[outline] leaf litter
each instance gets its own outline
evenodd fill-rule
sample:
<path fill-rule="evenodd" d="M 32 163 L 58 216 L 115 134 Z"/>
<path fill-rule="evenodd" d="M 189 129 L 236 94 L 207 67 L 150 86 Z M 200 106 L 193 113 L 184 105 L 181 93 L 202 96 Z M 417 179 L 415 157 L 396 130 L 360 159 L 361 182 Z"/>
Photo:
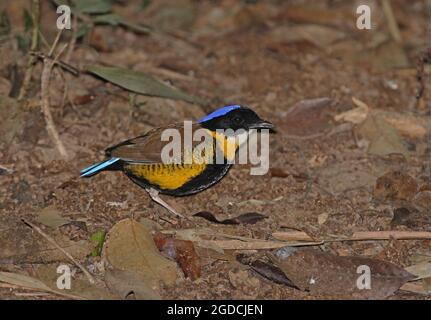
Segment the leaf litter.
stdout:
<path fill-rule="evenodd" d="M 341 2 L 317 5 L 251 2 L 211 4 L 186 1 L 179 11 L 176 4 L 150 4 L 148 12 L 132 2 L 119 6 L 103 1 L 73 1 L 94 26 L 79 21 L 78 40 L 69 60 L 72 65 L 97 67 L 101 74 L 94 77 L 84 74 L 67 80 L 68 93 L 64 95 L 63 81 L 52 81 L 52 109 L 60 135 L 72 157 L 71 162 L 63 162 L 57 158 L 43 129 L 43 119 L 39 118 L 37 71 L 23 108 L 16 102 L 17 81 L 10 76 L 0 97 L 2 113 L 0 164 L 14 170 L 1 175 L 0 238 L 2 267 L 14 274 L 7 279 L 20 287 L 26 283 L 39 292 L 47 288 L 34 278 L 18 281 L 21 264 L 31 263 L 33 267 L 66 261 L 64 255 L 29 229 L 15 223 L 21 218 L 35 219 L 56 242 L 89 269 L 97 279 L 96 287 L 103 291 L 93 298 L 111 296 L 122 299 L 195 298 L 315 298 L 313 290 L 301 292 L 288 287 L 290 279 L 262 253 L 290 246 L 315 246 L 331 253 L 331 258 L 312 258 L 328 265 L 352 265 L 339 260 L 339 256 L 380 257 L 390 240 L 400 238 L 408 260 L 387 257 L 424 278 L 404 284 L 400 289 L 423 294 L 429 293 L 429 265 L 412 263 L 416 254 L 429 255 L 429 172 L 428 167 L 431 120 L 428 113 L 429 91 L 424 85 L 430 70 L 426 60 L 417 71 L 412 61 L 426 37 L 426 21 L 417 9 L 422 3 L 404 9 L 401 3 L 392 2 L 402 25 L 403 43 L 394 42 L 380 13 L 373 18 L 380 30 L 366 33 L 357 31 L 351 6 Z M 271 176 L 249 177 L 236 165 L 220 184 L 201 194 L 174 201 L 187 212 L 217 212 L 207 221 L 193 218 L 193 224 L 180 222 L 174 229 L 158 218 L 165 213 L 140 196 L 139 191 L 113 172 L 98 176 L 91 183 L 74 178 L 59 188 L 57 176 L 75 177 L 80 167 L 100 156 L 98 151 L 115 141 L 140 134 L 157 125 L 197 118 L 219 105 L 238 101 L 246 104 L 277 124 L 279 132 L 271 138 Z M 7 41 L 0 49 L 2 77 L 8 77 L 9 71 L 25 65 L 26 56 Z M 201 261 L 200 281 L 191 281 L 179 270 L 175 243 L 186 243 L 187 261 Z M 118 227 L 115 223 L 131 216 L 154 222 L 144 231 L 137 231 L 140 241 L 126 237 L 128 227 Z M 385 297 L 406 279 L 391 272 L 386 284 L 383 276 L 376 280 L 379 288 L 371 297 Z M 268 281 L 237 265 L 233 257 L 239 253 L 259 256 L 249 264 Z M 266 217 L 255 223 L 236 223 L 242 208 L 243 203 L 250 212 L 259 212 Z M 140 251 L 135 241 L 150 249 L 149 259 L 121 264 L 121 258 Z M 121 253 L 111 254 L 100 232 L 112 227 L 114 248 L 122 248 Z M 169 277 L 149 271 L 152 258 L 170 266 Z M 142 94 L 146 104 L 139 108 L 127 102 L 127 91 Z M 87 230 L 78 238 L 67 228 L 84 217 Z M 154 244 L 154 230 L 168 236 L 168 243 L 160 253 Z M 398 181 L 378 178 L 395 171 L 403 172 Z M 197 97 L 210 98 L 212 107 L 189 105 L 201 101 Z M 417 181 L 417 191 L 405 190 L 410 185 L 405 173 Z M 42 19 L 41 33 L 45 36 L 49 19 Z M 12 29 L 18 19 L 7 9 Z M 373 190 L 384 180 L 382 197 Z M 10 290 L 0 290 L 0 296 L 10 297 Z M 132 21 L 144 21 L 154 28 L 148 28 Z M 393 293 L 396 298 L 404 296 L 399 289 Z M 119 65 L 123 68 L 105 67 L 100 64 Z M 77 280 L 86 282 L 78 269 Z M 123 208 L 108 203 L 128 203 Z M 415 76 L 421 86 L 416 93 Z M 108 264 L 109 253 L 116 266 Z M 51 265 L 46 274 L 56 274 Z M 288 285 L 274 287 L 271 281 Z M 378 5 L 372 10 L 381 13 Z M 421 93 L 419 104 L 415 95 Z M 157 32 L 160 27 L 168 33 Z"/>

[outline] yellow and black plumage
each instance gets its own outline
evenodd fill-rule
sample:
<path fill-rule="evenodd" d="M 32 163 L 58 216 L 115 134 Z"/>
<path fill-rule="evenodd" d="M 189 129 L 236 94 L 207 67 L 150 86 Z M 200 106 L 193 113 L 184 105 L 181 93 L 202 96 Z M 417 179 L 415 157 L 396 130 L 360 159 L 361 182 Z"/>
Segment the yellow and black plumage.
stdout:
<path fill-rule="evenodd" d="M 104 170 L 121 170 L 134 182 L 148 191 L 153 199 L 164 206 L 169 210 L 178 215 L 175 211 L 158 197 L 158 193 L 174 196 L 181 196 L 190 195 L 205 190 L 222 179 L 231 167 L 231 160 L 239 146 L 235 140 L 230 140 L 222 133 L 215 131 L 219 129 L 230 129 L 234 130 L 243 129 L 247 132 L 251 129 L 273 128 L 272 124 L 259 118 L 255 112 L 248 108 L 237 105 L 220 108 L 192 125 L 191 130 L 204 129 L 205 134 L 211 137 L 209 141 L 213 144 L 203 152 L 193 153 L 195 146 L 201 142 L 192 142 L 191 157 L 191 162 L 184 163 L 186 149 L 180 148 L 182 154 L 174 161 L 167 163 L 162 161 L 162 150 L 169 142 L 162 139 L 163 132 L 168 129 L 177 129 L 184 141 L 184 124 L 176 124 L 161 128 L 156 128 L 141 136 L 126 141 L 106 149 L 106 160 L 89 167 L 81 171 L 81 177 L 89 177 Z M 217 163 L 216 158 L 219 153 L 224 157 L 223 163 Z M 227 145 L 232 142 L 236 145 Z M 233 149 L 233 153 L 228 151 Z"/>

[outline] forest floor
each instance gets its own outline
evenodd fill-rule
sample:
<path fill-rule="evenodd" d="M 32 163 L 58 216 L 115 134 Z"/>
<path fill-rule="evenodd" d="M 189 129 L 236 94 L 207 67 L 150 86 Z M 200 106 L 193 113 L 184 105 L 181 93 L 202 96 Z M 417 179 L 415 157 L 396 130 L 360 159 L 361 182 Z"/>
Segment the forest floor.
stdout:
<path fill-rule="evenodd" d="M 40 78 L 43 62 L 36 63 L 26 99 L 18 103 L 17 94 L 27 67 L 28 56 L 19 47 L 16 35 L 22 32 L 21 11 L 27 4 L 20 0 L 6 5 L 12 27 L 17 26 L 0 44 L 0 165 L 4 168 L 0 177 L 0 270 L 30 276 L 50 286 L 48 279 L 55 279 L 58 263 L 68 263 L 85 290 L 73 285 L 72 295 L 95 298 L 111 297 L 114 280 L 106 280 L 104 257 L 90 255 L 95 233 L 107 232 L 123 219 L 132 218 L 153 231 L 189 230 L 188 240 L 194 241 L 201 269 L 196 281 L 184 276 L 178 266 L 176 280 L 156 286 L 157 296 L 166 299 L 312 299 L 352 297 L 348 289 L 340 295 L 324 285 L 315 291 L 303 287 L 299 290 L 263 277 L 238 260 L 238 254 L 269 263 L 264 248 L 275 249 L 281 240 L 316 241 L 334 239 L 308 248 L 327 255 L 330 263 L 321 265 L 323 277 L 334 277 L 330 270 L 340 263 L 336 258 L 355 256 L 390 262 L 399 269 L 418 264 L 429 265 L 423 280 L 408 283 L 404 290 L 388 290 L 389 294 L 374 291 L 370 298 L 411 299 L 426 298 L 431 286 L 431 197 L 431 100 L 430 65 L 417 62 L 430 50 L 431 28 L 431 3 L 427 1 L 392 1 L 392 8 L 402 38 L 397 42 L 379 2 L 369 1 L 372 12 L 372 30 L 357 30 L 356 1 L 280 1 L 183 1 L 153 1 L 143 10 L 140 0 L 114 4 L 113 10 L 130 21 L 143 22 L 154 29 L 146 35 L 117 26 L 98 25 L 75 45 L 67 63 L 81 70 L 87 65 L 102 64 L 140 71 L 207 102 L 203 105 L 144 95 L 131 97 L 126 90 L 86 73 L 75 76 L 57 67 L 53 70 L 49 91 L 54 123 L 67 152 L 67 159 L 62 158 L 47 132 L 40 104 Z M 105 172 L 88 179 L 79 178 L 80 170 L 104 158 L 103 150 L 124 140 L 144 133 L 152 128 L 186 120 L 197 120 L 212 110 L 227 104 L 245 104 L 276 125 L 277 132 L 270 136 L 270 171 L 262 176 L 250 175 L 250 165 L 235 165 L 220 183 L 196 195 L 178 198 L 162 197 L 179 211 L 192 218 L 173 225 L 167 221 L 174 218 L 120 172 Z M 4 282 L 0 281 L 0 298 L 15 299 L 25 298 L 54 299 L 62 295 Z M 22 219 L 37 225 L 93 274 L 97 283 L 91 288 L 82 272 Z M 51 44 L 57 32 L 55 7 L 42 0 L 41 31 Z M 203 211 L 212 212 L 220 221 L 252 212 L 267 216 L 256 223 L 222 224 L 191 215 Z M 384 235 L 383 231 L 394 231 L 385 240 L 365 239 L 354 241 L 343 240 L 363 231 Z M 420 99 L 415 99 L 422 82 L 417 79 L 418 72 L 424 76 L 425 89 Z M 304 264 L 298 272 L 314 272 L 316 267 Z M 65 31 L 59 44 L 70 42 L 71 32 Z M 414 239 L 398 239 L 403 234 Z M 41 52 L 49 51 L 42 43 Z"/>

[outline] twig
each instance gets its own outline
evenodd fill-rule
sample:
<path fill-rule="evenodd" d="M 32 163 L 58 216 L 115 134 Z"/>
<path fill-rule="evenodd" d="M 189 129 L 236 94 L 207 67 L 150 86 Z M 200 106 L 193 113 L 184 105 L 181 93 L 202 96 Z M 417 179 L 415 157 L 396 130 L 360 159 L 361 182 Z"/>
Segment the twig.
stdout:
<path fill-rule="evenodd" d="M 70 72 L 71 73 L 76 76 L 78 76 L 80 73 L 79 69 L 67 63 L 57 59 L 57 60 L 54 61 L 54 64 L 57 65 L 63 69 Z M 48 56 L 41 52 L 37 51 L 32 51 L 34 52 L 30 52 L 30 54 L 39 58 L 43 60 L 45 59 L 49 59 L 53 60 L 53 58 Z"/>
<path fill-rule="evenodd" d="M 76 15 L 73 15 L 72 29 L 72 33 L 68 48 L 68 50 L 65 56 L 65 62 L 69 62 L 72 54 L 75 48 L 77 37 L 77 33 L 78 27 L 77 22 L 78 24 L 78 19 Z"/>
<path fill-rule="evenodd" d="M 350 237 L 345 237 L 325 239 L 320 240 L 326 243 L 329 242 L 355 241 L 378 240 L 388 240 L 392 238 L 399 240 L 412 240 L 431 239 L 431 232 L 413 231 L 363 231 L 361 232 L 356 232 Z M 294 232 L 296 233 L 288 232 L 274 232 L 272 235 L 275 239 L 283 241 L 296 241 L 300 239 L 306 241 L 319 241 L 319 239 L 313 239 L 305 233 L 301 232 Z"/>
<path fill-rule="evenodd" d="M 31 48 L 30 46 L 31 51 L 36 51 L 38 46 L 39 30 L 40 6 L 39 0 L 32 0 L 32 20 L 33 26 L 32 35 Z M 36 58 L 34 56 L 30 56 L 27 65 L 27 69 L 24 78 L 23 83 L 19 92 L 18 101 L 21 101 L 25 96 L 27 92 L 31 79 L 33 71 L 34 63 L 36 62 Z"/>
<path fill-rule="evenodd" d="M 401 35 L 399 29 L 397 22 L 394 16 L 390 0 L 382 0 L 382 8 L 386 18 L 388 25 L 389 31 L 392 37 L 397 43 L 401 43 L 402 41 Z"/>
<path fill-rule="evenodd" d="M 53 245 L 65 255 L 78 267 L 79 267 L 86 276 L 91 284 L 95 284 L 95 280 L 93 277 L 85 268 L 85 267 L 80 264 L 74 257 L 61 247 L 59 246 L 55 240 L 45 233 L 38 227 L 25 219 L 22 219 L 22 221 L 33 229 L 46 239 L 49 242 Z"/>
<path fill-rule="evenodd" d="M 65 49 L 67 44 L 62 47 L 54 59 L 50 59 L 46 58 L 43 59 L 44 65 L 42 72 L 41 79 L 41 101 L 42 111 L 44 115 L 47 130 L 49 135 L 56 146 L 59 152 L 63 158 L 67 159 L 68 155 L 66 150 L 62 142 L 56 129 L 50 109 L 49 97 L 49 93 L 51 72 L 55 63 L 55 62 Z M 60 38 L 63 28 L 58 33 L 56 38 L 49 52 L 48 57 L 51 57 L 54 52 Z"/>
<path fill-rule="evenodd" d="M 348 240 L 356 241 L 357 240 L 388 240 L 392 238 L 400 240 L 412 240 L 431 239 L 431 232 L 419 231 L 365 231 L 363 232 L 355 232 L 352 237 Z"/>
<path fill-rule="evenodd" d="M 44 290 L 50 294 L 53 294 L 61 296 L 72 299 L 81 300 L 88 300 L 84 297 L 82 297 L 58 291 L 48 288 Z M 42 289 L 38 288 L 35 288 L 23 286 L 15 284 L 3 283 L 0 282 L 0 288 L 12 289 L 31 290 L 39 291 Z M 25 293 L 21 293 L 22 296 Z M 14 294 L 17 295 L 17 293 Z"/>

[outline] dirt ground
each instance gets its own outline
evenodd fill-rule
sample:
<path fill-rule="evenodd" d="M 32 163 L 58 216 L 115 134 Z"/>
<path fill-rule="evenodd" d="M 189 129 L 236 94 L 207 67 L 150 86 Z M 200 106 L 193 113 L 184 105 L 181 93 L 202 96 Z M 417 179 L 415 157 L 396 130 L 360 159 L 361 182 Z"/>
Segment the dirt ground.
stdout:
<path fill-rule="evenodd" d="M 140 1 L 117 1 L 112 10 L 132 21 L 144 23 L 153 27 L 149 34 L 140 34 L 118 26 L 97 25 L 90 34 L 76 41 L 68 63 L 79 69 L 92 64 L 112 65 L 143 72 L 207 102 L 200 104 L 141 95 L 131 99 L 127 91 L 86 73 L 75 76 L 58 68 L 54 69 L 49 90 L 54 123 L 69 157 L 63 160 L 47 132 L 40 105 L 40 78 L 43 62 L 36 63 L 26 98 L 18 103 L 17 94 L 27 67 L 28 54 L 19 49 L 17 35 L 23 33 L 22 8 L 29 8 L 28 1 L 14 1 L 3 6 L 9 14 L 12 32 L 0 45 L 0 107 L 2 111 L 0 163 L 5 168 L 0 177 L 0 270 L 39 277 L 40 268 L 68 260 L 60 254 L 52 256 L 44 239 L 20 220 L 34 221 L 47 233 L 69 243 L 88 242 L 91 235 L 100 230 L 109 231 L 120 219 L 131 218 L 143 222 L 153 230 L 192 229 L 208 228 L 214 232 L 272 241 L 276 232 L 301 231 L 314 239 L 343 238 L 360 231 L 431 231 L 431 198 L 427 193 L 419 206 L 417 194 L 431 190 L 431 101 L 430 64 L 422 64 L 425 88 L 419 101 L 415 97 L 422 82 L 417 79 L 419 59 L 431 46 L 431 1 L 392 1 L 392 8 L 401 36 L 400 42 L 395 40 L 380 2 L 370 0 L 372 30 L 357 30 L 356 25 L 358 1 L 200 1 L 182 0 L 178 1 L 153 1 L 143 10 Z M 215 108 L 232 103 L 246 105 L 276 125 L 277 132 L 270 135 L 270 173 L 252 177 L 249 165 L 235 165 L 220 183 L 196 195 L 178 198 L 163 197 L 186 216 L 202 211 L 210 211 L 220 220 L 252 211 L 268 217 L 254 224 L 227 225 L 214 223 L 198 217 L 172 225 L 162 218 L 172 218 L 166 210 L 150 200 L 147 194 L 120 172 L 105 172 L 88 179 L 79 178 L 80 169 L 103 159 L 105 148 L 159 126 L 186 120 L 197 120 Z M 164 299 L 316 299 L 337 297 L 299 290 L 265 279 L 234 259 L 237 253 L 263 255 L 266 250 L 225 250 L 225 257 L 201 257 L 201 277 L 193 281 L 182 276 L 173 284 L 160 286 L 159 294 Z M 337 256 L 357 256 L 381 259 L 402 267 L 431 261 L 431 239 L 392 240 L 346 241 L 329 242 L 314 248 Z M 385 146 L 374 152 L 363 130 L 363 121 L 335 121 L 334 116 L 357 107 L 362 102 L 368 106 L 368 118 L 374 111 L 396 116 L 402 120 L 390 122 L 402 144 L 400 153 L 386 152 Z M 57 33 L 55 6 L 42 0 L 41 30 L 49 44 Z M 56 294 L 22 295 L 36 291 L 12 286 L 0 286 L 0 297 L 6 299 L 55 299 Z M 52 208 L 71 223 L 49 228 L 38 219 L 45 208 Z M 76 253 L 77 258 L 91 271 L 103 288 L 103 270 L 97 268 L 101 258 Z M 288 111 L 300 101 L 327 97 L 329 102 L 299 115 Z M 388 299 L 427 299 L 427 294 L 398 290 Z M 392 176 L 378 189 L 375 181 L 388 172 L 401 172 L 402 177 Z M 397 209 L 408 211 L 408 218 L 395 221 Z M 71 31 L 63 33 L 60 43 L 69 43 Z M 410 177 L 414 180 L 412 189 L 405 188 Z M 392 139 L 388 148 L 398 148 Z M 42 41 L 41 51 L 48 52 Z"/>

